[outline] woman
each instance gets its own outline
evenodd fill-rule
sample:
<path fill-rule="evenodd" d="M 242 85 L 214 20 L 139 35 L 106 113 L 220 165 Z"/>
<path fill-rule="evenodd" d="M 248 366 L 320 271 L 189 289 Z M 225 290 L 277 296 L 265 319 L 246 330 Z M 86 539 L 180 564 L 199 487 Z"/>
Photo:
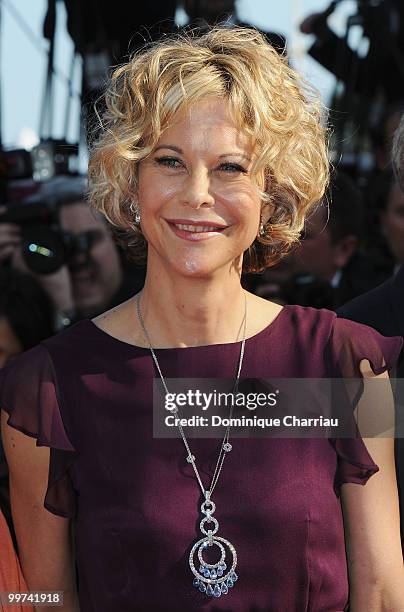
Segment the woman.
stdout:
<path fill-rule="evenodd" d="M 195 439 L 191 441 L 152 438 L 152 378 L 209 378 L 330 377 L 358 375 L 369 361 L 378 377 L 385 378 L 401 347 L 400 338 L 386 339 L 367 327 L 337 319 L 331 311 L 273 304 L 242 290 L 240 282 L 241 271 L 257 271 L 275 263 L 296 242 L 308 211 L 322 197 L 327 180 L 328 163 L 318 107 L 308 88 L 256 31 L 245 29 L 213 29 L 201 37 L 169 39 L 144 51 L 114 73 L 108 92 L 102 136 L 93 146 L 90 168 L 92 205 L 110 220 L 134 259 L 148 262 L 143 292 L 96 319 L 82 321 L 28 352 L 5 370 L 0 391 L 4 443 L 10 467 L 14 517 L 23 567 L 30 589 L 64 590 L 66 611 L 77 609 L 73 562 L 77 562 L 80 608 L 82 612 L 186 610 L 276 611 L 331 610 L 353 610 L 400 610 L 403 575 L 391 440 L 266 439 L 236 440 Z M 204 542 L 220 552 L 225 547 L 226 563 L 205 557 Z M 75 556 L 71 553 L 69 527 L 75 521 Z M 343 527 L 349 544 L 349 594 Z"/>

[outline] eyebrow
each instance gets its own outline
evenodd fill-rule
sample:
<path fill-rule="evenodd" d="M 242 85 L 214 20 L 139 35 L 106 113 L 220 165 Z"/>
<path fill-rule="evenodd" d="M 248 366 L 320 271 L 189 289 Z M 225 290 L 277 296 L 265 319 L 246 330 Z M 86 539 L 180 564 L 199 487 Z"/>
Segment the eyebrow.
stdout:
<path fill-rule="evenodd" d="M 237 157 L 242 158 L 250 162 L 251 162 L 251 158 L 244 154 L 240 152 L 228 152 L 230 153 L 221 154 L 218 159 L 221 159 L 227 157 Z M 174 151 L 182 155 L 184 154 L 183 150 L 181 148 L 174 145 L 159 145 L 154 149 L 154 153 L 161 149 L 169 149 Z"/>

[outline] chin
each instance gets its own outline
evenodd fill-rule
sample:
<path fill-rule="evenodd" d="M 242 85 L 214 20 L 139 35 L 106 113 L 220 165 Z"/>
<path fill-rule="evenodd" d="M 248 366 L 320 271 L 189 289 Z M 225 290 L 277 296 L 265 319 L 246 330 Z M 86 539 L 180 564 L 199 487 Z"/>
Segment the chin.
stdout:
<path fill-rule="evenodd" d="M 175 262 L 174 266 L 176 271 L 182 275 L 191 278 L 200 278 L 212 276 L 216 269 L 217 268 L 212 267 L 212 262 L 204 262 L 194 258 L 187 258 L 179 262 Z"/>

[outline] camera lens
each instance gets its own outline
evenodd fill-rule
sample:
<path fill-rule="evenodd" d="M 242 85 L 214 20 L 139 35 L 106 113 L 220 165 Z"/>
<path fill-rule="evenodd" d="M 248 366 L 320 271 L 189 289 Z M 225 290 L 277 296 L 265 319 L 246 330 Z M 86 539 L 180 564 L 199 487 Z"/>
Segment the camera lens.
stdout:
<path fill-rule="evenodd" d="M 65 263 L 65 248 L 62 239 L 58 233 L 46 227 L 37 227 L 32 230 L 25 230 L 23 233 L 22 252 L 23 258 L 28 267 L 33 271 L 40 274 L 49 274 L 58 270 Z"/>

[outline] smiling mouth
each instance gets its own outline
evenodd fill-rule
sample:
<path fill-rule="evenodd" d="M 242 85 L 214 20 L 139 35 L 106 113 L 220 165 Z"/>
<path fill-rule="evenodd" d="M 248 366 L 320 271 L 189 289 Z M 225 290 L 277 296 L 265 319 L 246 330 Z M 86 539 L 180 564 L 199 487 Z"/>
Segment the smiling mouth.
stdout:
<path fill-rule="evenodd" d="M 217 236 L 224 231 L 227 227 L 222 227 L 206 225 L 187 224 L 183 223 L 178 223 L 167 221 L 168 224 L 173 231 L 177 237 L 188 240 L 194 241 L 198 241 L 203 240 Z"/>
<path fill-rule="evenodd" d="M 192 225 L 190 225 L 178 223 L 171 223 L 171 225 L 173 225 L 178 229 L 190 232 L 198 233 L 207 232 L 215 232 L 222 231 L 226 228 L 222 227 L 212 226 Z"/>

